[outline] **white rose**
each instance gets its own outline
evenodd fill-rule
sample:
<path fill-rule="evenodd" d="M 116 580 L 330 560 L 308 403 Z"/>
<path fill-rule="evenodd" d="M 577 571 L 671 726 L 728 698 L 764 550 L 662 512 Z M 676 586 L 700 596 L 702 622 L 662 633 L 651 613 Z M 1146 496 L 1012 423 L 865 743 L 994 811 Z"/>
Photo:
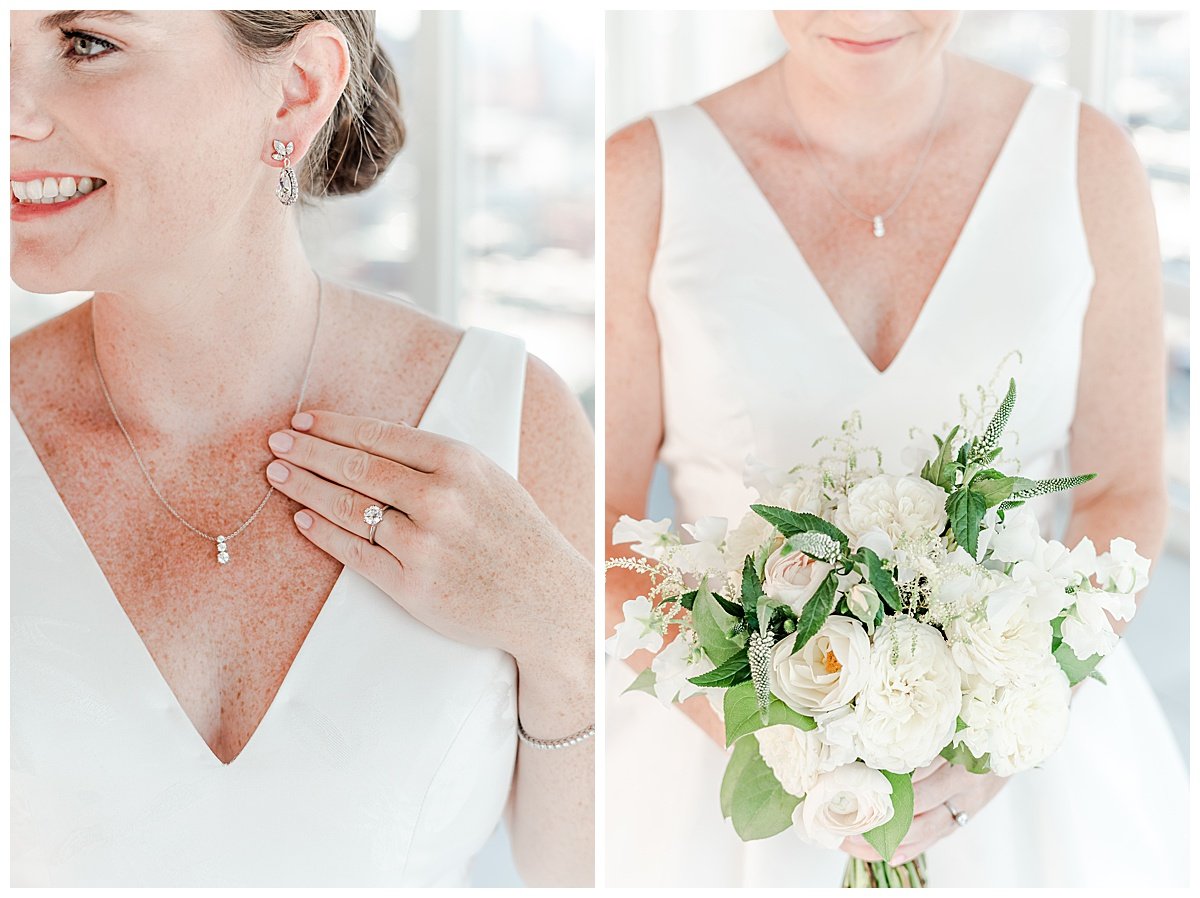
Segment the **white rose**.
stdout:
<path fill-rule="evenodd" d="M 904 774 L 930 763 L 952 739 L 961 702 L 961 674 L 942 635 L 932 627 L 904 615 L 885 618 L 875 635 L 870 660 L 871 674 L 855 704 L 858 720 L 861 757 L 871 767 Z"/>
<path fill-rule="evenodd" d="M 1050 622 L 1030 620 L 1027 608 L 1020 608 L 1008 618 L 1004 629 L 995 629 L 987 617 L 986 601 L 945 623 L 946 637 L 954 660 L 968 678 L 981 678 L 991 684 L 1001 684 L 1025 675 L 1028 670 L 1038 666 L 1051 654 L 1052 628 Z"/>
<path fill-rule="evenodd" d="M 1097 576 L 1101 586 L 1115 592 L 1126 594 L 1135 594 L 1147 587 L 1150 560 L 1137 554 L 1135 542 L 1119 537 L 1110 541 L 1110 551 L 1097 558 Z"/>
<path fill-rule="evenodd" d="M 870 642 L 861 623 L 850 617 L 831 615 L 817 633 L 800 650 L 792 653 L 798 633 L 792 633 L 774 646 L 771 657 L 770 672 L 771 691 L 790 708 L 805 715 L 825 712 L 850 703 L 863 687 L 869 674 Z"/>
<path fill-rule="evenodd" d="M 833 566 L 825 562 L 815 560 L 799 550 L 788 551 L 786 544 L 776 549 L 767 559 L 764 565 L 762 588 L 765 595 L 788 604 L 796 614 L 800 613 L 806 603 L 814 594 Z"/>
<path fill-rule="evenodd" d="M 836 510 L 834 523 L 849 536 L 853 547 L 857 548 L 863 535 L 874 529 L 882 530 L 894 545 L 902 539 L 919 537 L 931 533 L 940 533 L 948 521 L 944 506 L 947 498 L 946 491 L 920 477 L 907 476 L 879 475 L 867 479 L 850 490 L 845 501 Z"/>
<path fill-rule="evenodd" d="M 992 772 L 1003 777 L 1038 766 L 1061 746 L 1067 731 L 1071 693 L 1068 679 L 1051 656 L 1047 656 L 1043 662 L 1017 681 L 994 688 L 986 687 L 965 697 L 962 710 L 963 720 L 969 727 L 957 735 L 977 757 L 987 752 Z"/>
<path fill-rule="evenodd" d="M 614 635 L 605 640 L 605 649 L 611 655 L 622 660 L 641 648 L 656 652 L 662 646 L 664 629 L 660 615 L 646 596 L 640 596 L 623 602 L 624 620 L 614 628 Z"/>
<path fill-rule="evenodd" d="M 674 701 L 681 702 L 705 689 L 690 682 L 688 678 L 697 676 L 715 669 L 715 664 L 696 647 L 690 644 L 686 637 L 679 635 L 655 656 L 651 664 L 651 670 L 655 673 L 654 691 L 661 703 L 668 704 Z"/>
<path fill-rule="evenodd" d="M 894 813 L 891 797 L 892 785 L 882 773 L 860 762 L 855 762 L 818 775 L 803 801 L 794 810 L 792 819 L 798 836 L 805 841 L 836 850 L 847 836 L 862 834 L 889 821 Z"/>
<path fill-rule="evenodd" d="M 755 731 L 754 735 L 758 741 L 760 754 L 767 765 L 773 772 L 786 792 L 798 797 L 803 797 L 813 785 L 818 774 L 830 771 L 843 764 L 854 760 L 853 756 L 846 759 L 843 753 L 825 744 L 814 731 L 804 731 L 795 726 L 785 724 L 769 726 Z"/>

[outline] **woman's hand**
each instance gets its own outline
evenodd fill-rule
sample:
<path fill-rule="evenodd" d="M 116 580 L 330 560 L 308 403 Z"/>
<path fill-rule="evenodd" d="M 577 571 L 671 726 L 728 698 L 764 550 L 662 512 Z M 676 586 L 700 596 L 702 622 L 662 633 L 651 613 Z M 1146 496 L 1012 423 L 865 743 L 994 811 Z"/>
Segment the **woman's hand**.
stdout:
<path fill-rule="evenodd" d="M 472 446 L 409 426 L 314 409 L 293 416 L 293 429 L 272 434 L 268 442 L 277 459 L 267 467 L 268 480 L 279 490 L 306 507 L 293 517 L 300 531 L 318 547 L 371 580 L 422 623 L 456 641 L 499 648 L 535 668 L 551 665 L 556 646 L 547 635 L 557 631 L 563 593 L 592 590 L 592 569 L 515 479 Z M 363 511 L 374 503 L 386 509 L 371 546 Z"/>
<path fill-rule="evenodd" d="M 947 801 L 959 811 L 973 817 L 1000 791 L 1007 779 L 993 774 L 975 774 L 956 764 L 951 764 L 939 757 L 930 765 L 913 773 L 914 818 L 910 828 L 891 860 L 892 867 L 912 859 L 960 828 L 945 805 Z M 879 861 L 882 857 L 860 835 L 845 839 L 841 848 L 855 857 L 868 861 Z"/>

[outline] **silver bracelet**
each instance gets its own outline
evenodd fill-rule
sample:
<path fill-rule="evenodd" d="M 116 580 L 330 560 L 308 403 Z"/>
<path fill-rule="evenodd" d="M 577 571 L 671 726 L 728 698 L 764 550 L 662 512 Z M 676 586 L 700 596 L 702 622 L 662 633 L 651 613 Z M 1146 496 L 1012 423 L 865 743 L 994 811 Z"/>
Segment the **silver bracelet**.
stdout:
<path fill-rule="evenodd" d="M 595 735 L 595 725 L 591 724 L 584 729 L 570 736 L 552 740 L 546 740 L 535 738 L 526 733 L 518 718 L 518 735 L 520 740 L 536 748 L 543 749 L 559 749 L 566 748 L 589 739 Z"/>

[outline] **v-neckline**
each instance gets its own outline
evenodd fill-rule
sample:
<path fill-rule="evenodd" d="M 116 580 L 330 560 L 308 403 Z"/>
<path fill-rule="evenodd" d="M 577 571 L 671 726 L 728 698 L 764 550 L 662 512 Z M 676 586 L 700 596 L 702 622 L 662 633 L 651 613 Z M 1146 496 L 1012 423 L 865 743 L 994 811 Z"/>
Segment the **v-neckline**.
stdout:
<path fill-rule="evenodd" d="M 149 669 L 149 673 L 163 693 L 171 713 L 179 717 L 209 762 L 221 769 L 231 769 L 260 741 L 259 736 L 270 722 L 281 695 L 290 682 L 295 679 L 297 670 L 312 643 L 318 627 L 330 617 L 330 605 L 341 596 L 348 569 L 343 566 L 299 646 L 263 715 L 237 754 L 226 763 L 212 749 L 182 706 L 175 692 L 155 661 L 152 654 L 118 598 L 112 586 L 32 445 L 23 427 L 10 407 L 10 419 L 24 441 L 37 470 L 63 515 L 69 523 L 72 536 L 91 561 L 102 591 L 122 622 L 122 627 Z M 467 328 L 461 336 L 422 413 L 416 429 L 428 429 L 432 412 L 443 402 L 443 387 L 451 382 L 451 374 L 461 362 L 471 329 Z"/>
<path fill-rule="evenodd" d="M 776 235 L 789 247 L 793 259 L 820 299 L 821 313 L 832 316 L 834 327 L 851 346 L 870 374 L 879 379 L 888 376 L 907 355 L 911 345 L 925 327 L 935 302 L 944 290 L 943 284 L 960 254 L 960 248 L 975 227 L 985 201 L 992 191 L 995 176 L 1005 163 L 1041 84 L 1034 82 L 1027 91 L 959 231 L 957 236 L 900 347 L 884 369 L 878 368 L 854 335 L 776 209 L 730 140 L 705 108 L 694 102 L 692 106 L 712 131 L 720 147 L 732 159 L 734 171 L 747 182 L 750 194 L 762 209 Z"/>

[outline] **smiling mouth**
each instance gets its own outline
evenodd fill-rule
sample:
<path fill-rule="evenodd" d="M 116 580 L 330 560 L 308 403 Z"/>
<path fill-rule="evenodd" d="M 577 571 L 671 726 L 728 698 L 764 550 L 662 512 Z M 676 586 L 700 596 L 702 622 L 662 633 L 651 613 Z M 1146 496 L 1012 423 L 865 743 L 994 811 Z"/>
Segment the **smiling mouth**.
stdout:
<path fill-rule="evenodd" d="M 83 197 L 105 186 L 108 182 L 101 178 L 90 176 L 62 176 L 40 178 L 27 181 L 10 181 L 10 205 L 30 206 L 59 204 Z"/>

